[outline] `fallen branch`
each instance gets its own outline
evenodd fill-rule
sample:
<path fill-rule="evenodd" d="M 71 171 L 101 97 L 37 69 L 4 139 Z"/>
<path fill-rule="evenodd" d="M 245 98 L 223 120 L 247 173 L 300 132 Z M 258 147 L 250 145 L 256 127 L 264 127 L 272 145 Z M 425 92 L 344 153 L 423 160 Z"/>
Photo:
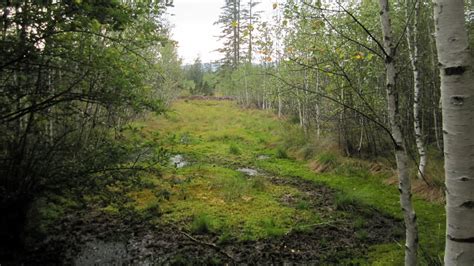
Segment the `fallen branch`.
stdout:
<path fill-rule="evenodd" d="M 195 238 L 187 233 L 183 231 L 179 230 L 179 232 L 194 242 L 198 243 L 198 244 L 210 247 L 214 249 L 228 258 L 235 262 L 235 261 L 234 257 L 229 254 L 213 243 L 212 243 L 201 241 Z"/>

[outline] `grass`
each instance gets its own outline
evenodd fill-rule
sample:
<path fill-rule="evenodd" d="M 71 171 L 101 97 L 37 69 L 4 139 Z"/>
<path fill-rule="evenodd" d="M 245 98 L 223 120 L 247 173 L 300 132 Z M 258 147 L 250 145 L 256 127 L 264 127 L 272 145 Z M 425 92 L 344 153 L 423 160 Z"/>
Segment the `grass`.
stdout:
<path fill-rule="evenodd" d="M 206 214 L 197 214 L 193 219 L 193 220 L 191 224 L 191 232 L 198 234 L 204 234 L 212 232 L 214 227 L 215 222 L 214 221 L 212 217 Z"/>
<path fill-rule="evenodd" d="M 235 144 L 231 144 L 229 147 L 229 153 L 233 155 L 240 155 L 241 153 L 240 148 Z"/>

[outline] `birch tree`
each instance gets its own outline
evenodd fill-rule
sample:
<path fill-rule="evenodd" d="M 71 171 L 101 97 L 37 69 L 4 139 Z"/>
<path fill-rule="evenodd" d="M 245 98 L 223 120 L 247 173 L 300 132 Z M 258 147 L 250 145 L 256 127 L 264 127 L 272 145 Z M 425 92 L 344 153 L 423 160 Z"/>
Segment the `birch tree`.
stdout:
<path fill-rule="evenodd" d="M 445 265 L 474 265 L 474 227 L 472 223 L 474 219 L 474 86 L 473 65 L 464 18 L 464 0 L 436 0 L 434 9 L 436 40 L 441 81 L 441 91 L 443 122 L 445 163 L 447 225 L 445 255 L 444 259 Z"/>
<path fill-rule="evenodd" d="M 395 154 L 399 180 L 400 202 L 403 211 L 406 230 L 405 255 L 405 265 L 416 265 L 417 260 L 418 232 L 416 222 L 416 216 L 411 199 L 411 184 L 408 165 L 408 158 L 401 126 L 400 116 L 398 102 L 398 92 L 396 86 L 395 50 L 395 45 L 392 34 L 392 30 L 388 0 L 380 0 L 380 15 L 383 37 L 386 73 L 386 79 L 387 107 L 389 118 L 392 136 L 395 146 Z"/>
<path fill-rule="evenodd" d="M 420 179 L 424 177 L 427 160 L 426 150 L 423 138 L 421 120 L 421 85 L 420 60 L 419 48 L 418 31 L 418 22 L 420 18 L 420 1 L 418 0 L 413 1 L 407 0 L 406 3 L 406 17 L 407 21 L 406 34 L 410 60 L 413 74 L 413 88 L 414 92 L 413 101 L 413 116 L 414 122 L 415 140 L 419 156 L 418 172 L 418 176 Z M 413 18 L 413 26 L 411 21 Z"/>

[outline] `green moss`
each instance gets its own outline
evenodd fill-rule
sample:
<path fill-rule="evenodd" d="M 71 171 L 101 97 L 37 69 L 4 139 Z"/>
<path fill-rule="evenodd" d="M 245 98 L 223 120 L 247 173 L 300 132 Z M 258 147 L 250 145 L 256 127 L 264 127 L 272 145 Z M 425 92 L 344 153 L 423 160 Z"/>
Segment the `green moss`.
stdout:
<path fill-rule="evenodd" d="M 102 211 L 109 214 L 115 215 L 119 214 L 119 209 L 117 207 L 110 205 L 107 206 L 103 208 L 101 208 Z"/>
<path fill-rule="evenodd" d="M 187 198 L 179 198 L 174 191 L 170 201 L 162 203 L 165 221 L 176 223 L 192 220 L 189 229 L 193 231 L 200 231 L 205 227 L 226 237 L 223 238 L 256 239 L 289 232 L 294 226 L 309 224 L 319 221 L 318 217 L 308 210 L 301 210 L 282 205 L 279 198 L 286 193 L 299 193 L 292 187 L 274 185 L 260 177 L 247 177 L 233 169 L 206 164 L 197 164 L 188 168 L 184 168 L 177 173 L 183 175 L 193 174 L 196 176 L 188 183 L 182 183 L 177 187 L 171 188 L 177 191 L 185 187 Z"/>

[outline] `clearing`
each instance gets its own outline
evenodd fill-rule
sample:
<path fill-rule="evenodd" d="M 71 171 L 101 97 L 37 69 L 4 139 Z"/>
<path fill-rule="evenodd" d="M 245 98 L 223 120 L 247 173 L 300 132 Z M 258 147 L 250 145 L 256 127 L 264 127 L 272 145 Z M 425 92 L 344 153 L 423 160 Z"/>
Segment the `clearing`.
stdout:
<path fill-rule="evenodd" d="M 173 104 L 172 111 L 161 117 L 149 117 L 130 126 L 136 137 L 159 142 L 166 151 L 165 164 L 154 171 L 143 173 L 133 182 L 108 184 L 105 190 L 87 194 L 80 205 L 67 196 L 49 196 L 38 215 L 45 232 L 52 236 L 28 253 L 28 262 L 110 263 L 209 264 L 241 263 L 256 264 L 286 263 L 335 264 L 364 264 L 395 265 L 403 264 L 403 226 L 396 187 L 382 182 L 387 176 L 373 173 L 361 166 L 342 163 L 335 157 L 320 154 L 320 160 L 333 167 L 334 171 L 318 174 L 308 166 L 308 162 L 291 158 L 281 146 L 284 137 L 293 126 L 264 111 L 240 109 L 234 102 L 225 100 L 180 100 Z M 426 265 L 432 263 L 441 252 L 444 245 L 444 210 L 442 205 L 415 198 L 420 230 L 421 256 Z"/>

